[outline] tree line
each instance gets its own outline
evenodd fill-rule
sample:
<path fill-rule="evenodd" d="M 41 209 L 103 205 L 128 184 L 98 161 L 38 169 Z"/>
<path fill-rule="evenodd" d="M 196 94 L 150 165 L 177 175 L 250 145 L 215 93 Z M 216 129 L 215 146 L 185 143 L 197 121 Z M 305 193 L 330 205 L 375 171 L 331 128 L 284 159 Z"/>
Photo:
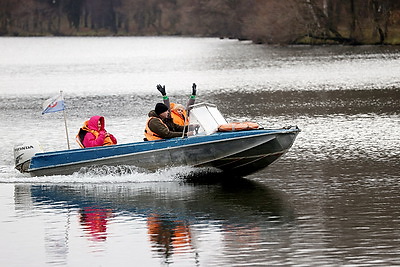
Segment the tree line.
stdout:
<path fill-rule="evenodd" d="M 0 36 L 107 36 L 111 35 L 132 36 L 165 35 L 219 37 L 253 41 L 257 43 L 280 44 L 400 44 L 400 1 L 396 0 L 193 0 L 189 1 L 185 0 L 0 0 Z"/>

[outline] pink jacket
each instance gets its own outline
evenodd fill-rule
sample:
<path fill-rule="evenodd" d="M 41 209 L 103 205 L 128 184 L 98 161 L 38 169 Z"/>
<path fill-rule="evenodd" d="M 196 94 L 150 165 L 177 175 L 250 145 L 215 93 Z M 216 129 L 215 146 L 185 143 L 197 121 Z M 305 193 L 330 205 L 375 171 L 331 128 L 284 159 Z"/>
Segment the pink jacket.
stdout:
<path fill-rule="evenodd" d="M 104 117 L 100 116 L 94 116 L 92 117 L 91 117 L 87 124 L 87 129 L 85 129 L 87 132 L 85 136 L 83 141 L 83 145 L 86 147 L 91 147 L 107 145 L 117 144 L 117 140 L 116 139 L 113 135 L 106 132 L 105 127 L 105 122 Z M 99 120 L 101 123 L 101 128 L 102 129 L 98 130 L 98 124 Z"/>

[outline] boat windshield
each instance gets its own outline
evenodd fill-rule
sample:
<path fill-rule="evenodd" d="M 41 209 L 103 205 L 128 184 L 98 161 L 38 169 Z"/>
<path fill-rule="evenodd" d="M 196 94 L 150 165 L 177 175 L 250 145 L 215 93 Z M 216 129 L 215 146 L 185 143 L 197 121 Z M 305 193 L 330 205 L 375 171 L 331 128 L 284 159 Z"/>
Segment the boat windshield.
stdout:
<path fill-rule="evenodd" d="M 200 127 L 196 135 L 209 135 L 217 132 L 219 125 L 227 123 L 225 119 L 215 105 L 206 103 L 201 103 L 190 106 L 190 125 L 199 125 Z"/>

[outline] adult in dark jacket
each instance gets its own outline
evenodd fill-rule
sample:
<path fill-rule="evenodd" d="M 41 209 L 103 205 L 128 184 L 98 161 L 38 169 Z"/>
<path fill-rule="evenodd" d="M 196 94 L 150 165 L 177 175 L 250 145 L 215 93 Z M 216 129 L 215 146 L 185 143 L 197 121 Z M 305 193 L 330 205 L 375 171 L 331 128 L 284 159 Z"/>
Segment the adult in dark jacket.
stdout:
<path fill-rule="evenodd" d="M 144 141 L 150 141 L 162 139 L 168 139 L 176 137 L 180 137 L 183 136 L 190 136 L 194 134 L 191 132 L 187 132 L 188 127 L 178 125 L 173 122 L 169 115 L 169 109 L 165 104 L 161 103 L 157 103 L 154 110 L 149 112 L 149 118 L 146 125 L 144 136 L 145 135 Z M 184 130 L 186 132 L 183 134 Z"/>

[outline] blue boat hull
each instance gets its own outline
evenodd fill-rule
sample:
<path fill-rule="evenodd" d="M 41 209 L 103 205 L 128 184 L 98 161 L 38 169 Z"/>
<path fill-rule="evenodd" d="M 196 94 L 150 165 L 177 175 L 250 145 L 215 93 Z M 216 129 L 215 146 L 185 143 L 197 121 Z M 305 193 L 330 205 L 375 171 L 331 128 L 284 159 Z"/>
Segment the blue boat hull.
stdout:
<path fill-rule="evenodd" d="M 266 167 L 284 154 L 292 145 L 300 130 L 296 126 L 288 129 L 266 130 L 257 130 L 219 133 L 205 136 L 197 136 L 186 138 L 174 138 L 174 139 L 132 143 L 101 147 L 67 150 L 43 153 L 37 153 L 31 160 L 28 171 L 32 176 L 55 175 L 68 175 L 78 171 L 82 168 L 96 166 L 132 166 L 152 171 L 167 167 L 182 166 L 205 167 L 214 167 L 226 172 L 231 172 L 241 175 L 246 175 L 257 171 Z"/>

